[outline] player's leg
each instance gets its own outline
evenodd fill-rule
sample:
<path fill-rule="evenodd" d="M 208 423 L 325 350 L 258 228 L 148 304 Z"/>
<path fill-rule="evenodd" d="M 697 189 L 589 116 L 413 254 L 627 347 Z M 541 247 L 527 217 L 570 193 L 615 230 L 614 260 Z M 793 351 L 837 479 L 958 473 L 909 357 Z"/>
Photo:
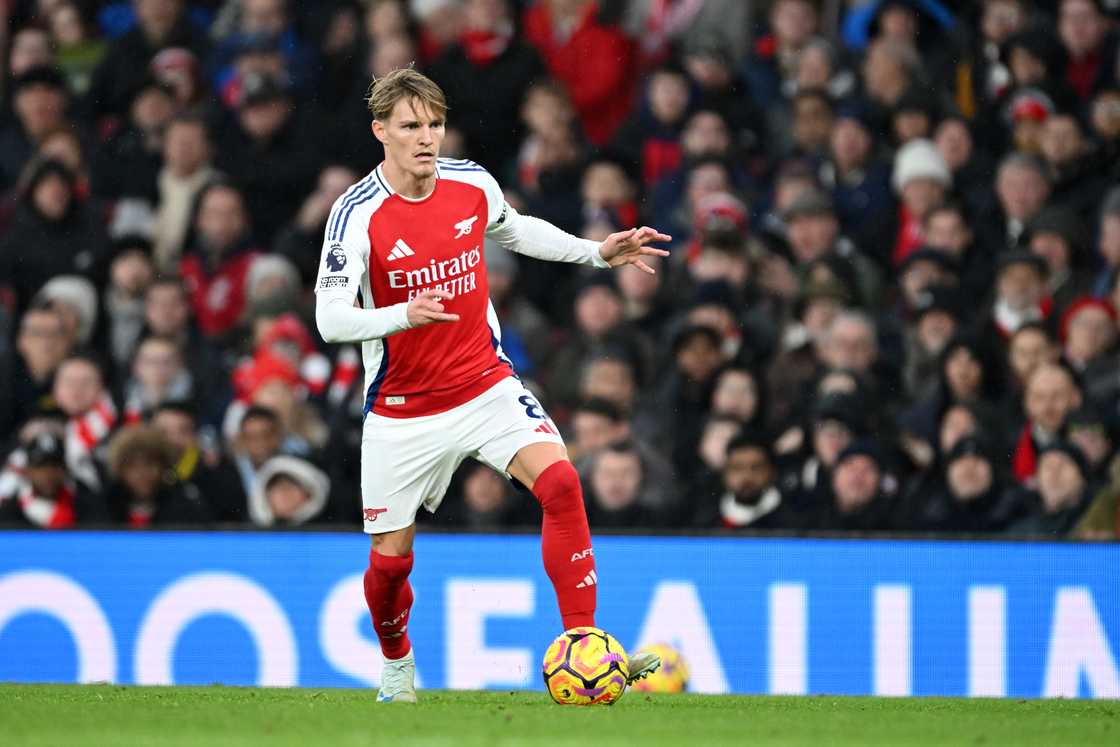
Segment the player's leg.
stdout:
<path fill-rule="evenodd" d="M 553 584 L 565 629 L 582 626 L 593 626 L 596 603 L 597 577 L 590 533 L 579 477 L 562 444 L 551 442 L 538 442 L 525 445 L 517 451 L 507 468 L 508 473 L 530 489 L 542 507 L 542 556 L 546 572 Z"/>
<path fill-rule="evenodd" d="M 384 660 L 378 701 L 415 702 L 415 659 L 408 633 L 414 597 L 409 577 L 413 567 L 413 545 L 415 534 L 415 516 L 420 506 L 426 504 L 433 509 L 432 496 L 443 496 L 457 460 L 457 455 L 448 451 L 446 439 L 438 431 L 439 423 L 396 420 L 368 415 L 363 432 L 361 467 L 364 530 L 372 536 L 369 562 L 363 580 L 364 593 Z"/>

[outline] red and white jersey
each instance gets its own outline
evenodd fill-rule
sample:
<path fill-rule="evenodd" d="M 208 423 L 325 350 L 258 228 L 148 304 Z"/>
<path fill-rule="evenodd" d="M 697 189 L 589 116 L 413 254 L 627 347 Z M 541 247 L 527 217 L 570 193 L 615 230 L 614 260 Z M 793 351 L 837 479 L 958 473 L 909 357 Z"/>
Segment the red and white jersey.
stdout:
<path fill-rule="evenodd" d="M 461 316 L 457 322 L 431 324 L 362 343 L 366 396 L 365 412 L 391 417 L 415 417 L 440 413 L 467 402 L 514 373 L 511 365 L 501 352 L 498 319 L 489 300 L 483 245 L 485 233 L 503 222 L 507 207 L 498 183 L 486 170 L 471 161 L 440 158 L 437 162 L 435 187 L 427 197 L 413 200 L 395 193 L 384 177 L 381 164 L 336 200 L 327 223 L 316 293 L 355 296 L 363 309 L 379 309 L 407 302 L 425 290 L 444 290 L 455 296 L 444 303 L 447 312 Z"/>

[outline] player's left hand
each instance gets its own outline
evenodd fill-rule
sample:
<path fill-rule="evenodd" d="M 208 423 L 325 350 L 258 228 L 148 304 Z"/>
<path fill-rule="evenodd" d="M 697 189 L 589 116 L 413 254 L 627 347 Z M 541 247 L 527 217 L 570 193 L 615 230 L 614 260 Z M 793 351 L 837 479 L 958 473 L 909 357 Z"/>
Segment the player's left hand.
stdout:
<path fill-rule="evenodd" d="M 645 226 L 611 234 L 599 247 L 600 256 L 612 267 L 632 264 L 651 275 L 656 271 L 641 259 L 645 256 L 669 256 L 669 251 L 648 246 L 652 242 L 671 241 L 671 236 L 657 232 L 654 228 Z"/>

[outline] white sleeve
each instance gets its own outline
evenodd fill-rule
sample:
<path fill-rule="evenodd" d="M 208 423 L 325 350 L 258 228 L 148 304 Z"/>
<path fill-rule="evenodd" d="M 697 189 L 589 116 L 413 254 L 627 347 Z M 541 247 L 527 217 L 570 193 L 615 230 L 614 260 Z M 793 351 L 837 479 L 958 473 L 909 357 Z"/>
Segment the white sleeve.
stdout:
<path fill-rule="evenodd" d="M 498 183 L 487 171 L 480 174 L 482 188 L 486 195 L 488 206 L 487 236 L 504 248 L 508 250 L 543 260 L 583 264 L 601 268 L 610 268 L 609 264 L 599 254 L 599 243 L 574 236 L 539 218 L 521 215 L 505 201 L 504 196 Z"/>
<path fill-rule="evenodd" d="M 338 199 L 330 214 L 325 232 L 318 277 L 315 285 L 316 299 L 316 324 L 322 338 L 328 343 L 357 342 L 382 338 L 409 328 L 407 317 L 407 302 L 384 308 L 355 308 L 355 300 L 361 288 L 362 278 L 368 272 L 369 239 L 366 229 L 368 222 L 347 220 L 354 204 L 347 205 L 343 196 Z"/>
<path fill-rule="evenodd" d="M 522 216 L 505 202 L 500 219 L 488 228 L 487 235 L 508 250 L 543 260 L 575 263 L 589 265 L 599 268 L 611 267 L 599 253 L 599 243 L 577 237 L 564 231 L 548 222 L 532 216 Z"/>

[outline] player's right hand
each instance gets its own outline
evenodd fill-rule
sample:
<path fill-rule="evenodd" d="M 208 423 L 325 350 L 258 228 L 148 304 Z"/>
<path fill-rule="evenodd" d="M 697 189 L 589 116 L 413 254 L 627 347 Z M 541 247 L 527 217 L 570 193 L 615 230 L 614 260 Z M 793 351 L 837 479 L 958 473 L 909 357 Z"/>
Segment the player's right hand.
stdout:
<path fill-rule="evenodd" d="M 453 294 L 444 291 L 428 290 L 419 294 L 407 304 L 407 316 L 410 327 L 414 328 L 434 323 L 454 322 L 459 320 L 459 314 L 445 313 L 445 308 L 442 302 L 454 298 Z"/>

